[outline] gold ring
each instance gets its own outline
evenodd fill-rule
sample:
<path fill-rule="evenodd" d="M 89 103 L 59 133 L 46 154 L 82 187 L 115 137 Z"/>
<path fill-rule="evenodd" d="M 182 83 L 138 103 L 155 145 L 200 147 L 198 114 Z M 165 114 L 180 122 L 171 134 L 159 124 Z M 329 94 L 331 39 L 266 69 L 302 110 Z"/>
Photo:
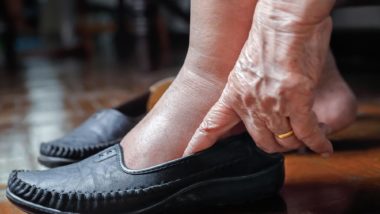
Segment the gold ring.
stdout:
<path fill-rule="evenodd" d="M 295 134 L 294 133 L 293 131 L 289 131 L 289 132 L 282 134 L 277 135 L 278 138 L 282 139 L 287 138 Z"/>

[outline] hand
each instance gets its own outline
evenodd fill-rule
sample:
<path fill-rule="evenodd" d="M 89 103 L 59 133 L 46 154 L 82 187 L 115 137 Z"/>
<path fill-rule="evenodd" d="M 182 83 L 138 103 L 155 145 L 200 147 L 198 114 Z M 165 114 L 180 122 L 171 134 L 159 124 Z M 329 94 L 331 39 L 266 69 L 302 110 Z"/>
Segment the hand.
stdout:
<path fill-rule="evenodd" d="M 317 85 L 328 54 L 329 41 L 332 27 L 332 22 L 329 16 L 318 16 L 314 13 L 309 20 L 304 16 L 304 11 L 298 8 L 293 11 L 288 10 L 283 4 L 273 6 L 268 3 L 273 1 L 260 1 L 257 5 L 252 28 L 248 39 L 234 68 L 230 75 L 221 97 L 208 113 L 190 141 L 184 155 L 188 155 L 210 147 L 222 136 L 235 126 L 242 121 L 248 131 L 255 141 L 258 147 L 269 153 L 290 151 L 304 145 L 318 153 L 333 153 L 333 148 L 325 133 L 327 129 L 324 124 L 319 124 L 316 116 L 312 109 L 314 101 L 314 91 Z M 281 140 L 277 135 L 293 131 L 294 135 Z M 304 0 L 314 2 L 314 0 Z"/>

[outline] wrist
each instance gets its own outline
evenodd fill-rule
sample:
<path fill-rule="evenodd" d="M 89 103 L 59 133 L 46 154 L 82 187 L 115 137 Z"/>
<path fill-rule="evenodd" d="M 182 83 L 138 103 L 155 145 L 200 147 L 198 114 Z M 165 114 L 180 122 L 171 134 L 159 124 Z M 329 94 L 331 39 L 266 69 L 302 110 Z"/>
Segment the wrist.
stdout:
<path fill-rule="evenodd" d="M 270 24 L 280 24 L 292 27 L 312 25 L 316 25 L 328 18 L 337 0 L 302 0 L 298 1 L 288 0 L 260 0 L 257 6 L 257 14 L 256 18 L 260 19 L 263 22 L 267 22 Z"/>

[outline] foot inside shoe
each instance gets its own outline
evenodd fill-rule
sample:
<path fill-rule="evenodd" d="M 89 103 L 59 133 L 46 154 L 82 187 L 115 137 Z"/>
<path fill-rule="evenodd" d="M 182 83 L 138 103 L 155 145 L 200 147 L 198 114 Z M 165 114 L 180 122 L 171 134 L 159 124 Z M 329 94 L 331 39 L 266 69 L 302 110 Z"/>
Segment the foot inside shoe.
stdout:
<path fill-rule="evenodd" d="M 138 213 L 148 211 L 157 212 L 168 206 L 192 206 L 200 203 L 215 204 L 223 204 L 240 203 L 274 195 L 282 186 L 284 179 L 283 157 L 279 154 L 273 155 L 266 154 L 257 148 L 249 136 L 245 134 L 227 139 L 200 153 L 141 170 L 132 170 L 123 164 L 123 157 L 122 148 L 119 144 L 109 148 L 80 162 L 66 166 L 43 171 L 16 171 L 11 174 L 8 183 L 7 196 L 11 202 L 28 212 L 49 213 L 110 213 Z"/>

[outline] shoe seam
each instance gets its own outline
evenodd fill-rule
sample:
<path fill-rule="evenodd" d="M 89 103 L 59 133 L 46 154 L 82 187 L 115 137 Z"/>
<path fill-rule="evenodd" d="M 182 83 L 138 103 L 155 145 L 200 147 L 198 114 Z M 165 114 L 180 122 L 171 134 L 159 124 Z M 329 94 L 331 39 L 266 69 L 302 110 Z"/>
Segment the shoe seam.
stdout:
<path fill-rule="evenodd" d="M 48 204 L 54 204 L 58 204 L 59 199 L 64 198 L 62 197 L 69 198 L 71 197 L 65 197 L 67 196 L 72 195 L 71 199 L 76 199 L 70 202 L 76 202 L 81 199 L 88 202 L 95 198 L 97 201 L 99 198 L 99 193 L 101 196 L 101 202 L 106 198 L 108 194 L 117 193 L 123 198 L 135 196 L 148 193 L 157 189 L 158 189 L 173 185 L 179 182 L 184 180 L 193 179 L 207 173 L 211 173 L 213 172 L 235 164 L 247 158 L 248 157 L 242 157 L 231 161 L 213 167 L 213 168 L 200 171 L 184 178 L 177 179 L 171 180 L 161 184 L 157 184 L 146 187 L 136 188 L 129 188 L 122 190 L 113 190 L 102 192 L 80 192 L 72 191 L 66 192 L 62 190 L 58 192 L 54 189 L 41 188 L 34 185 L 28 183 L 17 177 L 18 172 L 27 172 L 22 170 L 14 171 L 12 177 L 10 177 L 10 181 L 14 183 L 19 182 L 17 185 L 13 186 L 10 183 L 9 188 L 13 194 L 17 195 L 25 200 L 31 200 L 31 202 L 37 204 L 42 205 L 45 203 L 38 203 L 41 198 L 41 196 L 50 193 L 53 198 L 54 202 L 52 203 L 50 197 Z M 25 194 L 35 193 L 40 190 L 43 191 L 37 196 L 33 200 L 25 198 Z M 16 188 L 25 185 L 22 189 L 17 192 L 26 190 L 24 189 L 33 188 L 21 194 L 12 191 Z M 49 208 L 57 209 L 57 206 L 49 206 Z M 118 197 L 117 196 L 111 195 L 109 196 L 113 199 Z M 89 195 L 89 197 L 81 197 L 86 195 Z M 90 200 L 86 199 L 90 197 Z"/>
<path fill-rule="evenodd" d="M 102 150 L 109 147 L 114 145 L 118 143 L 123 138 L 117 138 L 119 139 L 114 139 L 116 140 L 109 141 L 105 144 L 101 145 L 85 146 L 81 147 L 74 147 L 63 145 L 56 145 L 50 144 L 51 148 L 50 148 L 48 153 L 45 153 L 41 152 L 41 154 L 47 156 L 52 157 L 69 158 L 73 158 L 72 150 L 76 151 L 80 153 L 82 152 L 84 154 L 74 159 L 82 159 L 88 157 L 89 155 L 84 153 L 89 153 L 91 149 L 92 150 Z M 67 155 L 57 154 L 56 152 L 52 152 L 52 150 L 58 149 L 60 148 L 66 150 L 71 150 Z"/>
<path fill-rule="evenodd" d="M 162 165 L 155 166 L 151 168 L 138 170 L 132 170 L 125 167 L 123 157 L 121 145 L 120 144 L 116 146 L 118 146 L 117 150 L 117 157 L 119 164 L 120 169 L 124 172 L 128 174 L 137 175 L 142 174 L 146 174 L 166 169 L 170 167 L 176 166 L 178 165 L 185 164 L 189 162 L 197 156 L 195 155 L 186 157 L 182 159 L 176 160 L 172 162 L 166 163 Z"/>

